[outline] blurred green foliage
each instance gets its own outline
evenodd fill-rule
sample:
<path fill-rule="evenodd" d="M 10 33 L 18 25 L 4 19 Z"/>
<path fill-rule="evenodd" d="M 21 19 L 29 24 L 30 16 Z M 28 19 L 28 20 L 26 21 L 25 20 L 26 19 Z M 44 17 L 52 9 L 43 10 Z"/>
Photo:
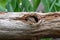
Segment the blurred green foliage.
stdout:
<path fill-rule="evenodd" d="M 43 4 L 45 9 L 43 10 L 46 12 L 55 12 L 60 11 L 60 0 L 0 0 L 0 12 L 35 12 L 38 7 L 38 6 L 40 3 L 41 1 Z"/>
<path fill-rule="evenodd" d="M 41 0 L 45 8 L 45 12 L 59 12 L 60 10 L 60 0 Z"/>
<path fill-rule="evenodd" d="M 0 12 L 23 12 L 21 11 L 26 12 L 31 12 L 32 10 L 32 12 L 36 10 L 40 2 L 40 0 L 0 0 Z"/>
<path fill-rule="evenodd" d="M 53 40 L 53 38 L 42 38 L 39 40 Z"/>

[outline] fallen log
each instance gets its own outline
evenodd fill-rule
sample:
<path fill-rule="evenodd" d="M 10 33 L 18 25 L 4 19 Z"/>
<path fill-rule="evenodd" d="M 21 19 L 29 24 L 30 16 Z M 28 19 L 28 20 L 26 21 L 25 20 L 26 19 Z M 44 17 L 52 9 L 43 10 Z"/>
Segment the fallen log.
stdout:
<path fill-rule="evenodd" d="M 46 14 L 48 13 L 44 13 L 30 12 L 1 12 L 0 15 L 0 39 L 3 40 L 12 40 L 10 39 L 15 40 L 38 40 L 43 37 L 60 37 L 60 12 L 56 12 L 54 13 L 55 12 L 51 13 Z"/>

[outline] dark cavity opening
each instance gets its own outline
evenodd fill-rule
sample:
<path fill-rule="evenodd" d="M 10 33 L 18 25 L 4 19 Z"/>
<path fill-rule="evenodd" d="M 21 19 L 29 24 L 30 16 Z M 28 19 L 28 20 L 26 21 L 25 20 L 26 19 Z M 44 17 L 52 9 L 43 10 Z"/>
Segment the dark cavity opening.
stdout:
<path fill-rule="evenodd" d="M 28 18 L 34 18 L 35 21 L 38 22 L 38 18 L 34 16 L 29 16 L 31 17 L 28 17 L 25 19 L 27 22 Z"/>
<path fill-rule="evenodd" d="M 55 17 L 58 17 L 56 14 Z"/>

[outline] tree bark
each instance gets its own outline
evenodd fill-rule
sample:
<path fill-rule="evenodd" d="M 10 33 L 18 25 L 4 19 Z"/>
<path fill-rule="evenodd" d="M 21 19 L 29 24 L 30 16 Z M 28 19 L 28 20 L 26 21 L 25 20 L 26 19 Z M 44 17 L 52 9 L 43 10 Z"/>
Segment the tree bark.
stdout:
<path fill-rule="evenodd" d="M 44 13 L 30 12 L 1 12 L 0 15 L 0 39 L 3 40 L 12 40 L 10 39 L 15 40 L 39 40 L 39 38 L 46 37 L 60 37 L 60 13 L 59 15 L 60 12 L 50 13 L 46 14 L 48 13 Z"/>

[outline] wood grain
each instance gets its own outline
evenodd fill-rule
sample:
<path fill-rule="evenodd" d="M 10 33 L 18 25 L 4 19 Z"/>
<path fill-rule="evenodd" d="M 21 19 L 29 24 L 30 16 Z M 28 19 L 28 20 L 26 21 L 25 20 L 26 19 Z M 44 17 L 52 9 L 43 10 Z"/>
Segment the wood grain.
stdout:
<path fill-rule="evenodd" d="M 39 38 L 46 37 L 60 37 L 60 12 L 47 13 L 43 13 L 31 12 L 0 12 L 0 39 L 3 40 L 39 40 Z"/>

